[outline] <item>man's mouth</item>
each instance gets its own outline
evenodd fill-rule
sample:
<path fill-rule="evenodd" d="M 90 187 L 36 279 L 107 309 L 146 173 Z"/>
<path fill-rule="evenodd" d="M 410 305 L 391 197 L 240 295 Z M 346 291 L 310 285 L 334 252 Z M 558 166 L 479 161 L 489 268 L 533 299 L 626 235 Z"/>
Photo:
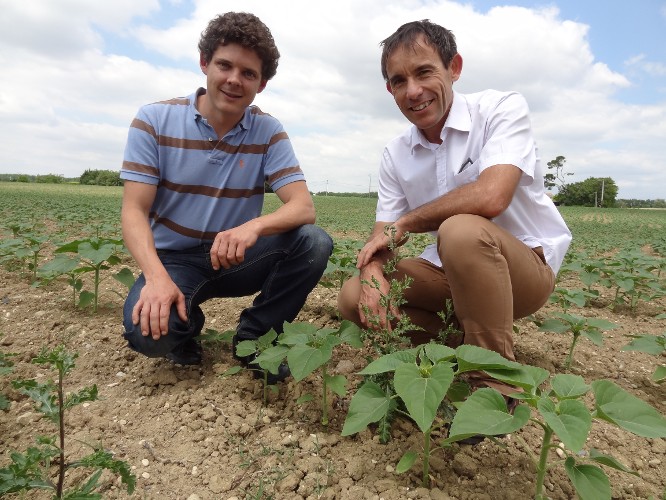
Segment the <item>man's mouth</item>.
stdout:
<path fill-rule="evenodd" d="M 221 90 L 221 92 L 227 96 L 228 97 L 233 99 L 237 99 L 241 97 L 240 95 L 228 92 L 228 91 Z"/>
<path fill-rule="evenodd" d="M 411 108 L 413 112 L 414 111 L 420 111 L 424 109 L 430 105 L 433 101 L 434 100 L 428 100 L 430 101 L 426 101 L 418 105 Z"/>

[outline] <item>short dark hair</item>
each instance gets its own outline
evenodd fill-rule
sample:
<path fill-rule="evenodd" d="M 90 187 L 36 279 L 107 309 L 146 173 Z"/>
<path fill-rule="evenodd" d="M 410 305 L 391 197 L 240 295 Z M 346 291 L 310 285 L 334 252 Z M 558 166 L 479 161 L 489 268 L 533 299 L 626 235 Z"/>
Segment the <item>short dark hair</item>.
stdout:
<path fill-rule="evenodd" d="M 446 69 L 457 52 L 457 48 L 455 37 L 451 31 L 426 19 L 419 21 L 415 21 L 404 24 L 398 28 L 398 30 L 379 44 L 383 47 L 381 59 L 381 71 L 384 79 L 388 81 L 388 77 L 386 65 L 391 52 L 396 48 L 405 46 L 410 47 L 414 46 L 419 35 L 424 35 L 426 43 L 436 49 Z"/>
<path fill-rule="evenodd" d="M 262 79 L 269 80 L 275 76 L 280 55 L 270 31 L 266 25 L 256 16 L 250 13 L 228 12 L 211 20 L 206 28 L 202 33 L 198 44 L 198 48 L 203 58 L 207 63 L 211 61 L 214 53 L 220 45 L 227 45 L 233 43 L 238 44 L 245 48 L 255 51 L 262 62 Z"/>

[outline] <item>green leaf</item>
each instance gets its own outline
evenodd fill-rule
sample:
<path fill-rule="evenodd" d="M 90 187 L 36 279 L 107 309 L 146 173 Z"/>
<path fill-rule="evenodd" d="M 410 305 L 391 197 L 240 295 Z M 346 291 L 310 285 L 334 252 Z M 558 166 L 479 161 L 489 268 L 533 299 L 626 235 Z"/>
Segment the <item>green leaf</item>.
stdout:
<path fill-rule="evenodd" d="M 557 319 L 551 318 L 547 318 L 540 326 L 538 329 L 540 331 L 544 331 L 558 333 L 565 333 L 571 329 L 569 325 Z"/>
<path fill-rule="evenodd" d="M 579 333 L 594 343 L 595 345 L 600 346 L 603 344 L 603 337 L 602 332 L 594 329 L 590 329 L 586 330 L 583 330 Z"/>
<path fill-rule="evenodd" d="M 387 415 L 390 406 L 391 400 L 379 386 L 373 382 L 367 382 L 363 384 L 352 398 L 341 434 L 343 436 L 348 436 L 359 432 L 363 430 L 370 424 L 378 421 Z"/>
<path fill-rule="evenodd" d="M 590 412 L 587 408 L 581 401 L 568 399 L 560 402 L 557 406 L 548 398 L 542 398 L 537 403 L 537 407 L 546 423 L 562 441 L 567 448 L 577 453 L 584 446 L 592 425 L 592 416 Z"/>
<path fill-rule="evenodd" d="M 559 374 L 554 376 L 551 382 L 551 386 L 558 399 L 562 400 L 567 399 L 576 399 L 587 393 L 591 387 L 585 383 L 584 379 L 580 376 L 568 374 Z"/>
<path fill-rule="evenodd" d="M 427 371 L 413 364 L 404 363 L 395 370 L 394 383 L 396 392 L 403 401 L 410 415 L 424 433 L 430 429 L 438 408 L 444 398 L 453 379 L 453 371 L 449 366 L 440 364 L 429 367 Z"/>
<path fill-rule="evenodd" d="M 135 282 L 135 278 L 131 270 L 127 268 L 123 268 L 118 272 L 112 275 L 114 279 L 126 286 L 129 289 L 131 289 Z"/>
<path fill-rule="evenodd" d="M 98 392 L 97 385 L 92 385 L 94 386 L 85 387 L 75 393 L 69 394 L 65 399 L 63 406 L 64 409 L 68 409 L 84 402 L 97 400 Z"/>
<path fill-rule="evenodd" d="M 449 361 L 455 357 L 456 353 L 454 349 L 444 345 L 433 343 L 425 344 L 423 351 L 429 360 L 434 364 L 436 364 L 441 361 Z"/>
<path fill-rule="evenodd" d="M 293 377 L 296 382 L 300 381 L 315 370 L 329 361 L 332 355 L 332 349 L 327 346 L 322 346 L 321 350 L 305 345 L 296 345 L 290 348 L 287 355 L 287 360 Z"/>
<path fill-rule="evenodd" d="M 234 375 L 238 373 L 242 370 L 243 370 L 243 367 L 239 365 L 236 365 L 231 367 L 221 374 L 219 375 L 223 378 Z"/>
<path fill-rule="evenodd" d="M 492 377 L 507 384 L 523 388 L 531 393 L 543 383 L 550 375 L 548 371 L 542 368 L 528 365 L 522 365 L 517 368 L 509 370 L 496 370 L 486 369 L 485 372 Z"/>
<path fill-rule="evenodd" d="M 591 382 L 595 398 L 595 402 L 597 413 L 597 417 L 617 425 L 622 428 L 640 436 L 653 438 L 660 437 L 666 437 L 666 420 L 658 411 L 648 404 L 624 390 L 609 380 L 599 380 Z"/>
<path fill-rule="evenodd" d="M 659 336 L 646 334 L 646 335 L 637 336 L 627 345 L 620 350 L 627 351 L 637 351 L 647 353 L 653 355 L 659 355 L 666 350 L 664 343 L 664 335 Z"/>
<path fill-rule="evenodd" d="M 39 275 L 58 275 L 70 273 L 72 271 L 79 265 L 79 259 L 77 258 L 62 254 L 58 254 L 55 258 L 42 266 L 38 270 Z"/>
<path fill-rule="evenodd" d="M 256 353 L 257 349 L 256 341 L 252 340 L 246 340 L 239 342 L 236 346 L 235 350 L 238 357 L 244 357 L 249 356 Z"/>
<path fill-rule="evenodd" d="M 456 349 L 456 357 L 458 364 L 458 373 L 462 373 L 470 371 L 483 370 L 513 370 L 518 369 L 522 366 L 518 363 L 510 361 L 500 355 L 499 353 L 473 345 L 463 344 Z"/>
<path fill-rule="evenodd" d="M 79 300 L 78 305 L 81 308 L 85 308 L 92 304 L 93 303 L 95 298 L 95 294 L 91 292 L 87 291 L 82 291 L 79 296 Z"/>
<path fill-rule="evenodd" d="M 92 262 L 93 266 L 98 266 L 109 259 L 112 256 L 116 249 L 116 245 L 109 243 L 103 244 L 97 247 L 89 241 L 84 241 L 78 245 L 78 254 Z"/>
<path fill-rule="evenodd" d="M 346 393 L 346 388 L 347 380 L 344 376 L 340 375 L 332 376 L 326 374 L 325 378 L 327 386 L 331 391 L 341 397 L 343 397 Z"/>
<path fill-rule="evenodd" d="M 364 375 L 374 375 L 394 371 L 399 366 L 405 363 L 416 363 L 418 348 L 405 351 L 400 351 L 382 356 L 368 364 L 359 374 Z"/>
<path fill-rule="evenodd" d="M 662 365 L 656 368 L 654 374 L 653 372 L 652 380 L 658 383 L 660 383 L 666 380 L 666 366 Z"/>
<path fill-rule="evenodd" d="M 418 456 L 416 452 L 410 450 L 403 455 L 400 460 L 396 466 L 395 471 L 396 473 L 401 474 L 409 471 L 415 462 Z"/>
<path fill-rule="evenodd" d="M 266 349 L 256 358 L 255 363 L 263 369 L 268 371 L 273 374 L 277 374 L 279 370 L 279 367 L 285 358 L 289 350 L 286 346 L 279 345 L 269 347 Z"/>
<path fill-rule="evenodd" d="M 271 329 L 263 335 L 256 339 L 256 347 L 259 352 L 262 352 L 267 349 L 274 345 L 274 343 L 278 336 L 274 329 Z"/>
<path fill-rule="evenodd" d="M 338 330 L 338 334 L 341 340 L 355 348 L 362 348 L 364 344 L 361 338 L 361 329 L 354 323 L 348 320 L 343 320 Z"/>
<path fill-rule="evenodd" d="M 611 500 L 611 490 L 609 481 L 603 470 L 593 465 L 577 464 L 572 457 L 568 457 L 565 462 L 565 467 L 567 474 L 573 485 L 580 500 Z"/>
<path fill-rule="evenodd" d="M 312 401 L 314 398 L 312 394 L 307 393 L 298 398 L 295 402 L 299 405 L 305 404 L 304 403 Z"/>
<path fill-rule="evenodd" d="M 453 420 L 448 438 L 443 443 L 451 443 L 478 434 L 491 436 L 512 433 L 523 427 L 528 421 L 530 417 L 530 410 L 528 406 L 519 404 L 515 409 L 512 416 L 508 411 L 506 401 L 502 395 L 494 389 L 488 388 L 483 388 L 475 391 L 465 402 L 461 404 Z"/>
<path fill-rule="evenodd" d="M 590 449 L 590 459 L 596 462 L 601 464 L 636 476 L 641 476 L 636 472 L 631 470 L 625 466 L 613 457 L 602 453 L 595 449 Z"/>
<path fill-rule="evenodd" d="M 609 330 L 616 328 L 618 325 L 614 323 L 604 319 L 600 318 L 587 318 L 587 324 L 591 327 L 604 331 Z"/>

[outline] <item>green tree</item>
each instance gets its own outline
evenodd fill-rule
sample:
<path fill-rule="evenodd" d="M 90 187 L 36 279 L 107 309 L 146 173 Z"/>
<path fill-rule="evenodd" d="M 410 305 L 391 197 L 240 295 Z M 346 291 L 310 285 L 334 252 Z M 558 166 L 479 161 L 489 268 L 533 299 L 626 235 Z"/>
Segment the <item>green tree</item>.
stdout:
<path fill-rule="evenodd" d="M 547 165 L 549 172 L 544 175 L 544 187 L 549 190 L 554 187 L 558 187 L 558 191 L 567 185 L 566 180 L 566 176 L 572 176 L 573 172 L 564 172 L 566 160 L 565 156 L 558 155 L 556 158 L 548 162 Z"/>
<path fill-rule="evenodd" d="M 91 185 L 114 186 L 121 186 L 124 182 L 120 179 L 120 175 L 119 171 L 111 170 L 94 170 L 88 169 L 79 177 L 79 183 L 83 185 Z"/>
<path fill-rule="evenodd" d="M 555 201 L 567 205 L 595 207 L 615 207 L 618 188 L 611 177 L 599 178 L 591 177 L 581 182 L 568 184 L 560 187 L 558 194 L 554 197 Z"/>
<path fill-rule="evenodd" d="M 40 175 L 36 176 L 35 182 L 40 183 L 44 183 L 59 184 L 63 182 L 64 178 L 62 175 L 52 174 L 47 174 L 45 175 Z"/>

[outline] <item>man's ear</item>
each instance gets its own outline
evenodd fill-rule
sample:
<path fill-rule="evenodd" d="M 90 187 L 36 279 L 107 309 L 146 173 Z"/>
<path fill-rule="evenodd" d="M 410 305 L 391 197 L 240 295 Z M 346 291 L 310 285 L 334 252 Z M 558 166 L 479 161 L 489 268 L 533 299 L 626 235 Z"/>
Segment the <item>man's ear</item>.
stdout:
<path fill-rule="evenodd" d="M 457 81 L 461 74 L 463 66 L 463 60 L 461 55 L 457 53 L 452 59 L 449 65 L 449 70 L 451 73 L 451 77 L 453 82 Z"/>
<path fill-rule="evenodd" d="M 206 61 L 203 53 L 200 53 L 200 67 L 203 73 L 207 75 L 207 72 L 208 62 Z"/>
<path fill-rule="evenodd" d="M 386 88 L 389 93 L 392 94 L 391 84 L 387 81 L 386 84 Z"/>
<path fill-rule="evenodd" d="M 265 88 L 267 84 L 267 80 L 261 80 L 260 86 L 259 87 L 257 93 L 261 93 Z"/>

